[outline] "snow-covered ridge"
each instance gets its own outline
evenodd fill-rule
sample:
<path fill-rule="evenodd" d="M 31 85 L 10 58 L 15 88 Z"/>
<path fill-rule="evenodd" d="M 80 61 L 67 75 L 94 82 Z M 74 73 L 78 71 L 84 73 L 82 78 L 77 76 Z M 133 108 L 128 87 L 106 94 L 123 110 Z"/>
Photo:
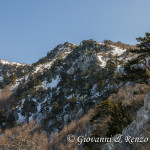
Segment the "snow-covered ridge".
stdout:
<path fill-rule="evenodd" d="M 121 60 L 125 57 L 123 55 L 126 51 L 126 49 L 122 49 L 118 47 L 114 46 L 112 46 L 113 49 L 105 53 L 105 57 L 101 52 L 99 53 L 97 53 L 98 60 L 101 62 L 100 66 L 102 67 L 106 67 L 107 60 L 111 59 L 109 58 L 110 57 L 106 55 L 111 54 L 113 55 L 111 56 L 119 56 L 118 59 L 119 60 Z"/>
<path fill-rule="evenodd" d="M 6 65 L 14 65 L 23 66 L 27 64 L 21 63 L 11 62 L 4 59 L 0 59 L 0 63 Z"/>
<path fill-rule="evenodd" d="M 65 45 L 62 45 L 59 49 L 59 50 L 55 56 L 52 60 L 46 63 L 38 65 L 34 68 L 34 73 L 40 72 L 44 71 L 42 70 L 46 68 L 49 69 L 50 69 L 52 65 L 53 65 L 56 60 L 61 59 L 65 59 L 72 51 L 73 50 L 69 47 L 65 47 Z M 72 44 L 70 45 L 75 46 L 76 46 L 78 45 Z"/>

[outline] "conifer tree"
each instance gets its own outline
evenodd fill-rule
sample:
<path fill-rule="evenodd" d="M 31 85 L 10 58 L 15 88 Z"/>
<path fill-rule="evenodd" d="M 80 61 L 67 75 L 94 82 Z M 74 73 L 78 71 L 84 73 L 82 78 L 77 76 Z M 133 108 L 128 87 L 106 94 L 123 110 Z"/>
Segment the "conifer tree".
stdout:
<path fill-rule="evenodd" d="M 126 75 L 125 75 L 121 78 L 120 78 L 121 80 L 126 82 L 127 81 L 137 82 L 141 83 L 142 82 L 146 82 L 150 75 L 150 67 L 148 63 L 147 64 L 147 59 L 150 55 L 150 33 L 145 33 L 145 35 L 142 39 L 142 37 L 136 38 L 139 43 L 140 44 L 137 44 L 135 49 L 131 49 L 128 51 L 138 56 L 130 60 L 126 63 L 124 67 L 125 69 Z M 149 71 L 149 75 L 148 73 Z"/>
<path fill-rule="evenodd" d="M 136 45 L 138 47 L 135 49 L 130 49 L 130 52 L 137 54 L 139 54 L 137 58 L 139 62 L 141 62 L 145 64 L 146 67 L 146 59 L 149 55 L 150 57 L 150 33 L 146 32 L 144 37 L 143 38 L 141 37 L 135 39 L 140 43 Z"/>
<path fill-rule="evenodd" d="M 119 102 L 119 103 L 114 105 L 111 110 L 110 112 L 111 118 L 111 119 L 108 123 L 108 127 L 107 136 L 109 137 L 113 136 L 117 134 L 121 134 L 123 129 L 128 125 L 131 123 L 131 118 L 128 112 L 127 106 L 125 106 L 121 103 L 123 102 Z"/>

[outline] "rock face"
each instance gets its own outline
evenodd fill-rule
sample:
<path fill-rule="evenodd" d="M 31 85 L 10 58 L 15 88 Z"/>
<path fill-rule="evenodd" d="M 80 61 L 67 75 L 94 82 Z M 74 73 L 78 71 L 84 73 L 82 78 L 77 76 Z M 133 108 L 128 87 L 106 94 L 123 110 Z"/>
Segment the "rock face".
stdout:
<path fill-rule="evenodd" d="M 80 57 L 76 59 L 73 63 L 71 67 L 68 71 L 69 74 L 73 74 L 75 70 L 77 70 L 79 68 L 83 71 L 87 70 L 90 65 L 93 64 L 96 66 L 98 66 L 98 61 L 96 56 L 95 53 L 91 53 L 90 55 L 88 54 L 80 55 Z"/>
<path fill-rule="evenodd" d="M 102 146 L 102 150 L 149 150 L 150 148 L 150 93 L 148 93 L 145 98 L 144 101 L 144 106 L 140 109 L 138 110 L 136 120 L 135 120 L 123 130 L 122 135 L 117 135 L 112 138 L 112 142 L 110 143 L 108 143 Z M 119 141 L 116 139 L 119 138 Z"/>

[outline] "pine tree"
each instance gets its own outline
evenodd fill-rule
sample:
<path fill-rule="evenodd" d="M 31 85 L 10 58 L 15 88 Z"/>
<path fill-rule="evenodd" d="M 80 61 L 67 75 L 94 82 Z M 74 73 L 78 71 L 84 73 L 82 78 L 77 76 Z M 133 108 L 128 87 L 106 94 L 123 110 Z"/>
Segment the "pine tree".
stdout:
<path fill-rule="evenodd" d="M 137 82 L 139 83 L 143 82 L 147 82 L 148 77 L 149 79 L 150 74 L 148 74 L 148 72 L 150 73 L 150 68 L 148 63 L 147 65 L 147 59 L 150 55 L 150 33 L 145 33 L 145 35 L 142 39 L 142 37 L 136 38 L 139 43 L 139 44 L 136 45 L 137 48 L 133 49 L 131 49 L 128 51 L 138 56 L 134 58 L 126 63 L 124 67 L 125 69 L 126 75 L 125 75 L 121 78 L 120 78 L 121 80 L 126 82 L 127 81 Z M 139 64 L 143 64 L 144 66 L 145 67 L 140 67 Z"/>
<path fill-rule="evenodd" d="M 115 103 L 113 103 L 109 100 L 103 100 L 105 101 L 101 101 L 100 104 L 95 107 L 95 111 L 96 111 L 94 115 L 92 116 L 90 121 L 93 123 L 95 123 L 93 122 L 101 117 L 103 117 L 109 115 L 112 108 L 114 104 Z"/>
<path fill-rule="evenodd" d="M 13 73 L 10 77 L 12 83 L 15 84 L 16 82 L 17 76 L 14 74 Z"/>
<path fill-rule="evenodd" d="M 6 123 L 6 119 L 7 120 L 5 115 L 5 111 L 0 111 L 0 127 L 3 131 L 4 127 L 4 125 L 2 124 Z"/>
<path fill-rule="evenodd" d="M 4 75 L 4 81 L 5 85 L 7 85 L 11 82 L 10 81 L 7 75 Z"/>
<path fill-rule="evenodd" d="M 146 67 L 146 59 L 149 55 L 150 57 L 150 33 L 146 32 L 148 33 L 145 33 L 145 37 L 141 38 L 143 37 L 136 38 L 136 40 L 140 43 L 136 45 L 137 47 L 137 49 L 130 49 L 130 52 L 137 54 L 139 54 L 138 58 L 137 56 L 138 61 L 144 63 Z"/>
<path fill-rule="evenodd" d="M 128 112 L 127 106 L 125 106 L 121 103 L 123 102 L 119 102 L 118 104 L 115 104 L 110 112 L 111 116 L 111 120 L 108 123 L 108 127 L 107 136 L 109 137 L 113 136 L 117 134 L 121 134 L 123 129 L 128 125 L 131 123 L 131 118 Z"/>

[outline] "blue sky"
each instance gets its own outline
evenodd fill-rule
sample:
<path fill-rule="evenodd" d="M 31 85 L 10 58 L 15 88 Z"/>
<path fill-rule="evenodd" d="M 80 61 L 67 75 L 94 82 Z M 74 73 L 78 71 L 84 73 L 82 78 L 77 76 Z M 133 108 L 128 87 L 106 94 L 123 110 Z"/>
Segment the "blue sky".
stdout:
<path fill-rule="evenodd" d="M 82 40 L 93 39 L 100 42 L 105 39 L 109 39 L 113 41 L 121 41 L 125 43 L 132 44 L 136 44 L 135 38 L 140 36 L 144 36 L 144 32 L 150 32 L 150 10 L 149 8 L 150 4 L 150 0 L 82 0 L 17 0 L 0 0 L 0 59 L 6 59 L 12 61 L 27 63 L 31 63 L 37 61 L 41 57 L 45 56 L 48 51 L 52 49 L 58 44 L 63 43 L 67 41 L 72 43 L 79 44 Z"/>

